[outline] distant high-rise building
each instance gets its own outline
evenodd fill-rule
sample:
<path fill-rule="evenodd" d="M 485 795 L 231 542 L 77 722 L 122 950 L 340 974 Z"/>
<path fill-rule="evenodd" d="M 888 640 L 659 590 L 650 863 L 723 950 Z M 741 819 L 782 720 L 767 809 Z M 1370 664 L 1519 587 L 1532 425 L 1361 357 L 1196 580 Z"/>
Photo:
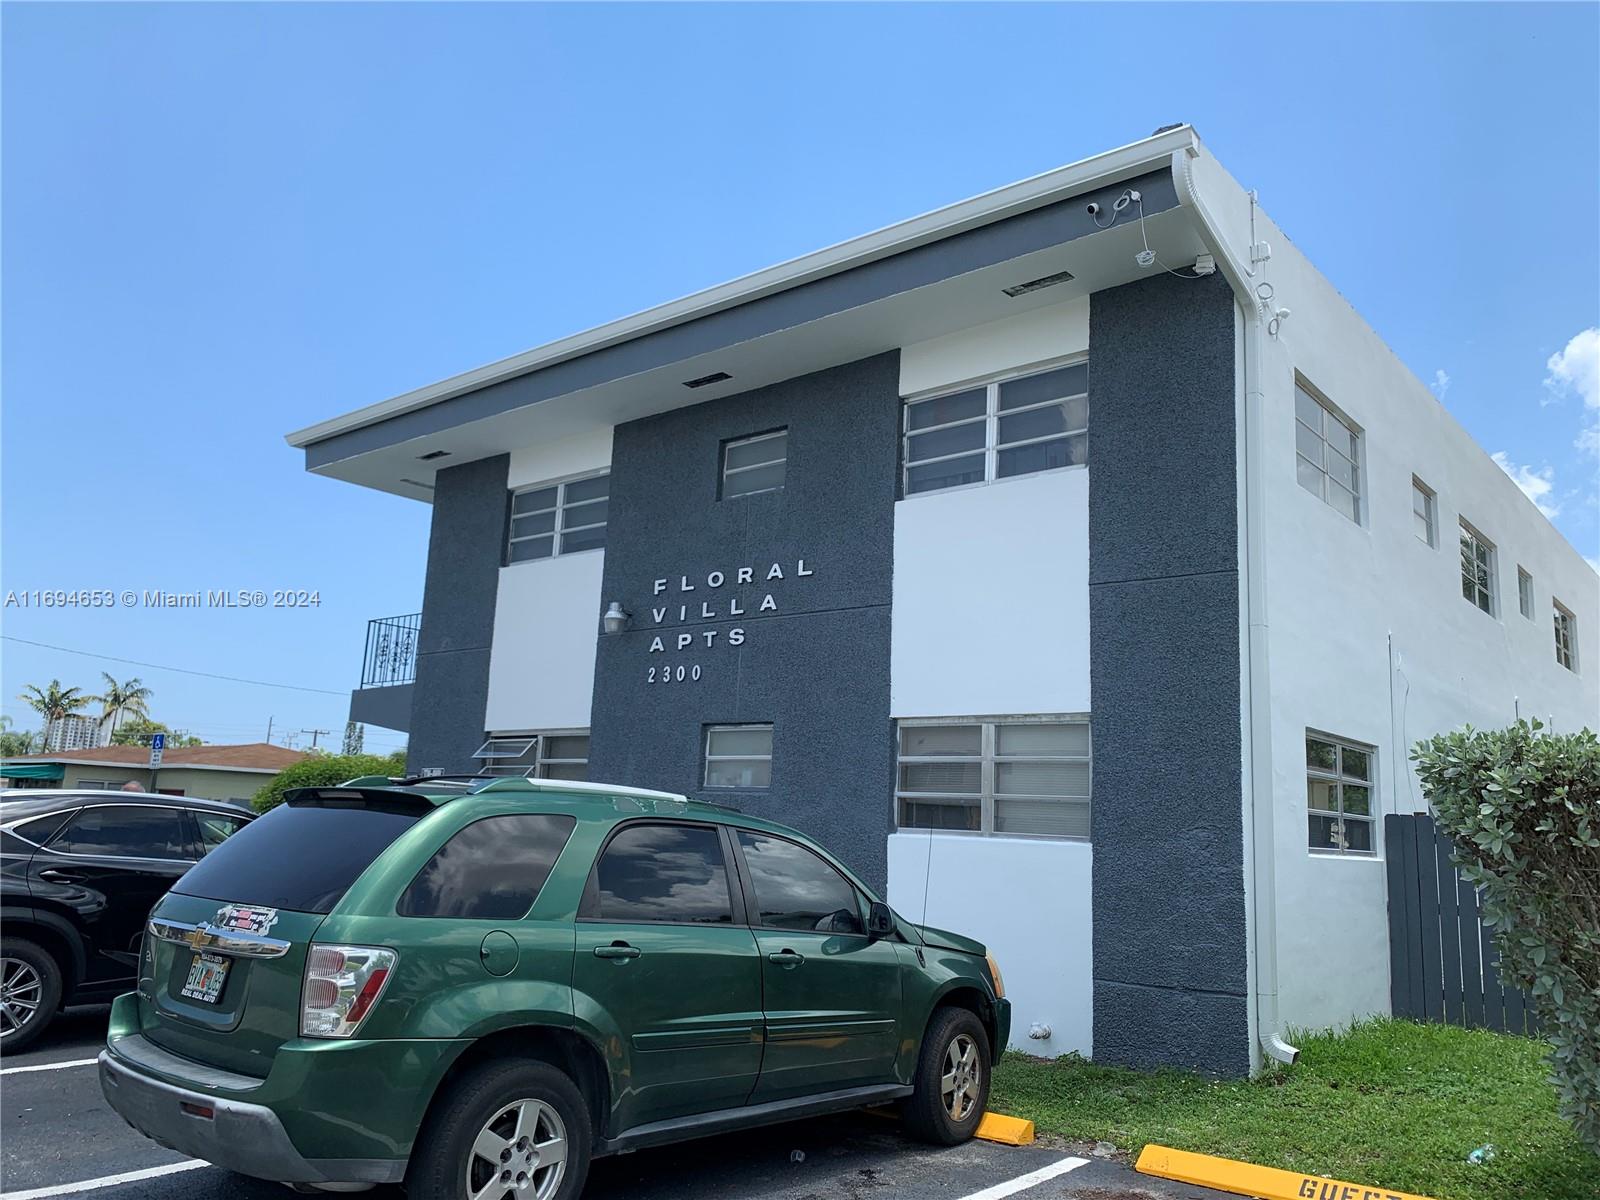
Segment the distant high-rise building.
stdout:
<path fill-rule="evenodd" d="M 70 714 L 48 724 L 45 752 L 59 752 L 94 748 L 100 745 L 102 725 L 99 719 L 79 714 Z"/>

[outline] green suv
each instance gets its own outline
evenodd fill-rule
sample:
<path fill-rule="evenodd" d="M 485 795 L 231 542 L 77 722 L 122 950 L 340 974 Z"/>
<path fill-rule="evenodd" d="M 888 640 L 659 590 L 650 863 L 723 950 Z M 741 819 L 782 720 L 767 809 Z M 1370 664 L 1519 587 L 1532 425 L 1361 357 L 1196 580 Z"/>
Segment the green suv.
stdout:
<path fill-rule="evenodd" d="M 335 1191 L 403 1181 L 414 1200 L 549 1200 L 579 1195 L 592 1157 L 799 1117 L 897 1101 L 913 1134 L 944 1145 L 971 1138 L 987 1103 L 992 1049 L 1007 1043 L 1011 1012 L 994 962 L 974 940 L 906 922 L 810 839 L 783 826 L 664 793 L 593 784 L 505 778 L 467 781 L 362 779 L 338 788 L 302 789 L 197 863 L 155 907 L 143 942 L 137 991 L 117 998 L 98 1072 L 109 1104 L 138 1130 L 169 1148 L 254 1177 Z"/>

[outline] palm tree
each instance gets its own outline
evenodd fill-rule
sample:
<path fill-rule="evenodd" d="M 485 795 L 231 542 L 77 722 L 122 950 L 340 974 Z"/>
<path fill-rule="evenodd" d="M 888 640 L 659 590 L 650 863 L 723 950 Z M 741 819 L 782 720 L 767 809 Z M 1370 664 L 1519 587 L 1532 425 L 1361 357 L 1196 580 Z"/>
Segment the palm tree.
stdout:
<path fill-rule="evenodd" d="M 100 696 L 89 698 L 102 704 L 101 725 L 109 720 L 111 725 L 108 737 L 114 737 L 119 719 L 123 714 L 142 719 L 149 719 L 148 704 L 153 690 L 143 685 L 141 679 L 136 677 L 120 683 L 107 673 L 101 672 L 105 683 L 105 690 Z"/>
<path fill-rule="evenodd" d="M 81 688 L 73 687 L 63 689 L 58 679 L 53 679 L 46 689 L 29 683 L 19 698 L 39 712 L 45 723 L 42 747 L 47 752 L 55 724 L 68 716 L 75 714 L 93 702 L 95 698 L 81 693 Z"/>

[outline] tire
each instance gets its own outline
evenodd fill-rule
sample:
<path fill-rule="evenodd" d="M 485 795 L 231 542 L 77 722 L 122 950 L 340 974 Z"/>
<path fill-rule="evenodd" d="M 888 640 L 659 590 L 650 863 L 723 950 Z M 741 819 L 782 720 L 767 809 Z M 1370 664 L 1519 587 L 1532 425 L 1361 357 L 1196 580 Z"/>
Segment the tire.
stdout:
<path fill-rule="evenodd" d="M 48 952 L 35 943 L 21 938 L 7 937 L 0 940 L 0 1052 L 15 1053 L 25 1048 L 38 1038 L 55 1018 L 62 1002 L 63 978 L 60 966 Z"/>
<path fill-rule="evenodd" d="M 921 1045 L 912 1096 L 905 1101 L 902 1113 L 907 1128 L 918 1139 L 932 1144 L 950 1146 L 965 1142 L 974 1135 L 986 1109 L 991 1079 L 991 1052 L 988 1034 L 977 1016 L 965 1008 L 949 1007 L 935 1010 Z M 946 1095 L 945 1076 L 953 1075 L 954 1090 Z"/>
<path fill-rule="evenodd" d="M 571 1078 L 551 1064 L 531 1059 L 517 1059 L 480 1065 L 450 1085 L 424 1124 L 405 1180 L 409 1200 L 573 1200 L 581 1194 L 589 1167 L 592 1149 L 592 1126 L 586 1099 Z M 559 1163 L 541 1166 L 537 1145 L 551 1146 L 559 1136 L 565 1155 Z M 492 1187 L 495 1172 L 482 1152 L 484 1141 L 499 1149 L 495 1169 L 503 1174 L 504 1187 Z M 531 1180 L 522 1190 L 517 1187 L 519 1173 Z"/>

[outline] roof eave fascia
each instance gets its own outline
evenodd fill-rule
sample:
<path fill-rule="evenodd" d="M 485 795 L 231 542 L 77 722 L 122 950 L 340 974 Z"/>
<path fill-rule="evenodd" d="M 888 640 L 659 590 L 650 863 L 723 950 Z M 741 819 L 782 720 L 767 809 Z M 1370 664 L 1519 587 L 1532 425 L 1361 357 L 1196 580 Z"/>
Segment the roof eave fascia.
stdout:
<path fill-rule="evenodd" d="M 1168 162 L 1174 154 L 1193 151 L 1198 144 L 1193 129 L 1186 125 L 948 206 L 591 329 L 287 434 L 288 445 L 299 448 L 546 367 L 730 308 L 1036 208 Z"/>

